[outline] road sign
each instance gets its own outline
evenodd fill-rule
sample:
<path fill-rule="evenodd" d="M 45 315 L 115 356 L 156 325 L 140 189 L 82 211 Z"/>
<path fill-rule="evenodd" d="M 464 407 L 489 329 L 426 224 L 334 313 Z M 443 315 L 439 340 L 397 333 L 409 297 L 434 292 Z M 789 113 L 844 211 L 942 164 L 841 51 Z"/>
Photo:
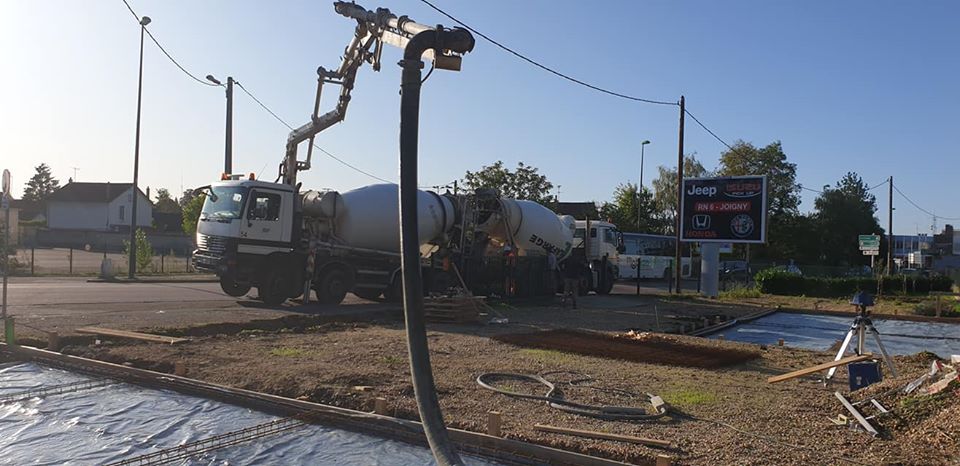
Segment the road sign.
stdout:
<path fill-rule="evenodd" d="M 862 254 L 868 256 L 878 256 L 879 254 L 879 249 L 871 249 L 869 250 L 864 250 L 863 249 Z"/>
<path fill-rule="evenodd" d="M 765 243 L 766 237 L 767 197 L 765 176 L 740 176 L 716 178 L 688 178 L 683 180 L 683 186 L 681 204 L 681 240 L 689 242 L 752 243 Z"/>
<path fill-rule="evenodd" d="M 880 246 L 880 235 L 858 235 L 859 250 L 878 250 Z"/>
<path fill-rule="evenodd" d="M 0 190 L 4 195 L 4 197 L 9 197 L 10 187 L 10 174 L 9 170 L 5 169 L 4 168 L 2 176 L 2 187 Z"/>

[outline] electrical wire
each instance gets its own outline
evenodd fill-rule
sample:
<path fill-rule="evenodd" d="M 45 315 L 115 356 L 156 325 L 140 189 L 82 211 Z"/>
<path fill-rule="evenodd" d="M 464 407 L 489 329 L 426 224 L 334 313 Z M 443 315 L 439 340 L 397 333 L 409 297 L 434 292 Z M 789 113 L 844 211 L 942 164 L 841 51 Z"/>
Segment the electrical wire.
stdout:
<path fill-rule="evenodd" d="M 960 220 L 960 217 L 946 217 L 935 214 L 921 207 L 911 199 L 907 196 L 894 184 L 893 187 L 895 191 L 912 205 L 919 210 L 938 219 L 947 220 L 953 221 Z"/>
<path fill-rule="evenodd" d="M 613 91 L 591 84 L 555 70 L 540 63 L 508 47 L 471 27 L 427 0 L 420 1 L 447 18 L 505 51 L 543 70 L 569 81 L 602 93 L 625 99 L 644 103 L 660 105 L 678 106 L 679 102 L 673 102 L 641 98 Z"/>
<path fill-rule="evenodd" d="M 360 168 L 353 165 L 338 157 L 314 143 L 313 147 L 334 160 L 358 172 L 380 181 L 391 184 L 396 184 L 396 182 L 377 176 Z M 278 121 L 292 131 L 294 130 L 293 126 L 288 123 L 268 107 L 241 84 L 235 81 L 236 85 L 262 108 L 266 111 Z"/>
<path fill-rule="evenodd" d="M 888 180 L 886 180 L 874 186 L 867 189 L 867 191 L 871 191 L 879 187 L 887 184 L 888 182 Z"/>
<path fill-rule="evenodd" d="M 204 85 L 211 86 L 218 86 L 218 85 L 201 79 L 191 73 L 182 66 L 159 42 L 154 36 L 151 31 L 144 26 L 142 26 L 144 30 L 153 42 L 169 60 L 185 74 L 197 82 Z M 137 21 L 138 23 L 141 21 L 141 17 L 133 10 L 127 0 L 122 0 L 127 8 Z"/>

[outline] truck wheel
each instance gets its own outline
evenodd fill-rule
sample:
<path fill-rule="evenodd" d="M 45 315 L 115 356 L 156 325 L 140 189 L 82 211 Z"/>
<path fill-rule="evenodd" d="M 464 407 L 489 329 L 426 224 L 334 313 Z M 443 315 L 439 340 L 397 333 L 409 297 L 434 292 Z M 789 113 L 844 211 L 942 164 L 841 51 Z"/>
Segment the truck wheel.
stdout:
<path fill-rule="evenodd" d="M 249 284 L 239 284 L 232 278 L 228 276 L 220 277 L 220 286 L 224 293 L 232 297 L 240 297 L 245 295 L 250 291 L 251 287 Z"/>
<path fill-rule="evenodd" d="M 358 287 L 353 290 L 353 294 L 361 298 L 373 301 L 379 301 L 383 289 L 377 288 L 362 288 Z"/>
<path fill-rule="evenodd" d="M 325 304 L 338 304 L 342 302 L 348 292 L 349 282 L 347 275 L 342 269 L 334 268 L 324 273 L 315 287 L 315 290 L 318 302 Z"/>
<path fill-rule="evenodd" d="M 271 268 L 265 275 L 263 282 L 258 288 L 258 292 L 263 302 L 269 305 L 281 305 L 288 297 L 285 291 L 288 285 L 288 279 L 281 267 L 277 266 Z"/>
<path fill-rule="evenodd" d="M 387 302 L 396 303 L 401 303 L 403 298 L 402 279 L 399 274 L 395 278 L 383 293 L 385 298 Z"/>

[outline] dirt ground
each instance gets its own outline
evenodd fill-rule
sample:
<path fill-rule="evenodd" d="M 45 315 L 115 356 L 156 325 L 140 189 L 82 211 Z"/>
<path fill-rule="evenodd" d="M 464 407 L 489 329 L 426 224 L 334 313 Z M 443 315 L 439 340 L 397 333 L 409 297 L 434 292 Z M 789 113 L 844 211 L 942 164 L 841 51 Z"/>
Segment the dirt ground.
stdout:
<path fill-rule="evenodd" d="M 765 383 L 769 376 L 831 360 L 833 355 L 783 347 L 765 347 L 675 335 L 656 337 L 701 352 L 720 349 L 760 353 L 757 359 L 716 369 L 650 364 L 548 349 L 514 346 L 491 337 L 559 328 L 573 328 L 621 334 L 629 329 L 674 331 L 685 322 L 716 315 L 736 316 L 756 312 L 756 307 L 657 298 L 618 307 L 614 297 L 598 297 L 592 304 L 605 304 L 605 309 L 590 308 L 590 300 L 578 310 L 560 310 L 554 307 L 498 307 L 511 321 L 505 325 L 431 325 L 428 334 L 437 389 L 447 424 L 485 433 L 488 410 L 502 411 L 504 436 L 633 463 L 647 464 L 663 452 L 676 458 L 676 464 L 943 464 L 960 458 L 960 392 L 955 384 L 934 401 L 888 395 L 879 399 L 894 412 L 879 420 L 883 435 L 876 439 L 861 430 L 833 424 L 829 418 L 846 413 L 833 394 L 834 389 L 847 394 L 845 370 L 841 369 L 830 389 L 807 377 L 772 385 Z M 177 360 L 186 363 L 186 376 L 232 386 L 362 410 L 372 411 L 375 397 L 386 398 L 392 415 L 416 420 L 417 412 L 408 370 L 405 336 L 399 316 L 380 315 L 367 321 L 343 322 L 296 320 L 283 327 L 248 328 L 229 326 L 173 330 L 168 333 L 195 335 L 192 342 L 174 346 L 108 341 L 96 346 L 74 344 L 63 351 L 171 373 Z M 541 374 L 561 387 L 567 399 L 587 404 L 650 407 L 643 392 L 661 395 L 676 410 L 668 417 L 646 422 L 604 421 L 562 412 L 539 402 L 513 398 L 479 387 L 476 378 L 486 372 Z M 666 450 L 637 445 L 544 433 L 532 429 L 535 423 L 632 435 L 672 441 L 674 448 Z M 929 369 L 931 354 L 895 358 L 902 375 L 861 392 L 878 394 L 906 383 Z M 502 387 L 514 392 L 545 394 L 546 386 L 512 382 Z M 864 396 L 860 392 L 848 396 L 855 401 Z M 591 381 L 568 382 L 590 376 Z"/>

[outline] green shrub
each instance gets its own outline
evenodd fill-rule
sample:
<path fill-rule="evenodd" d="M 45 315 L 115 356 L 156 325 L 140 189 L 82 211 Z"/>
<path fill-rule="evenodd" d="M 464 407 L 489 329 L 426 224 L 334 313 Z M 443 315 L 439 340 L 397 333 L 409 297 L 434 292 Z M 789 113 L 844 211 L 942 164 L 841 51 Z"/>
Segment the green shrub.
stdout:
<path fill-rule="evenodd" d="M 721 299 L 735 299 L 758 298 L 762 296 L 762 294 L 759 289 L 755 286 L 738 285 L 728 290 L 722 291 L 719 294 Z"/>
<path fill-rule="evenodd" d="M 780 269 L 767 269 L 756 273 L 755 280 L 758 291 L 768 294 L 820 297 L 842 297 L 851 296 L 859 291 L 865 291 L 873 294 L 877 293 L 878 284 L 876 278 L 862 277 L 841 277 L 837 278 L 815 277 L 807 277 Z M 900 275 L 881 278 L 881 283 L 885 295 L 900 294 L 928 293 L 932 291 L 949 291 L 953 284 L 952 278 L 945 276 L 921 277 L 912 277 Z"/>

